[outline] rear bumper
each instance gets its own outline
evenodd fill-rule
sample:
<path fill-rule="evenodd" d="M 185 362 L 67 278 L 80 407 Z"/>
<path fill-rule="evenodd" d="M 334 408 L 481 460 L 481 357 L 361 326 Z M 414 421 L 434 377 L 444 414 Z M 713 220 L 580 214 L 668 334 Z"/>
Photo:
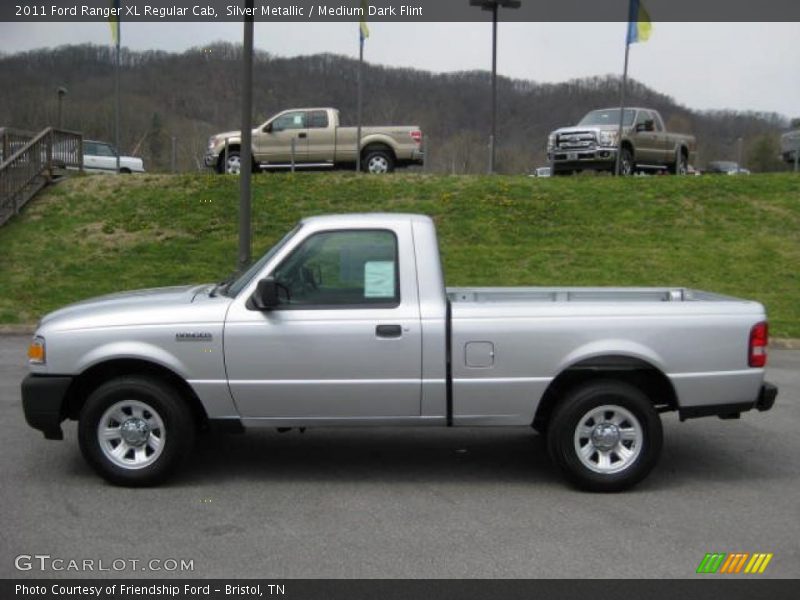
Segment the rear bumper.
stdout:
<path fill-rule="evenodd" d="M 43 432 L 45 439 L 64 439 L 60 424 L 66 417 L 66 402 L 67 392 L 73 380 L 73 377 L 57 376 L 28 375 L 21 384 L 23 412 L 28 425 Z"/>
<path fill-rule="evenodd" d="M 722 419 L 735 419 L 739 418 L 741 413 L 755 409 L 762 412 L 769 410 L 774 406 L 778 392 L 778 388 L 774 385 L 765 381 L 760 388 L 758 396 L 753 402 L 684 407 L 679 409 L 680 420 L 710 416 L 717 416 Z"/>

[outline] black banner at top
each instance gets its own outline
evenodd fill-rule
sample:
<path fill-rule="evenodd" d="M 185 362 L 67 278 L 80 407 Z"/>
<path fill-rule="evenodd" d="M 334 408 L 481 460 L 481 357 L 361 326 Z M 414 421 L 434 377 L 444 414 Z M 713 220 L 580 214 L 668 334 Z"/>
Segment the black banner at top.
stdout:
<path fill-rule="evenodd" d="M 0 5 L 0 21 L 15 22 L 102 21 L 111 17 L 133 22 L 220 22 L 241 21 L 249 17 L 258 22 L 343 22 L 360 20 L 390 22 L 472 22 L 492 19 L 492 6 L 498 5 L 497 20 L 511 22 L 623 22 L 628 20 L 630 0 L 484 0 L 253 0 L 249 3 L 245 0 L 1 0 Z M 639 0 L 645 11 L 639 11 L 640 18 L 665 22 L 800 22 L 800 0 Z"/>

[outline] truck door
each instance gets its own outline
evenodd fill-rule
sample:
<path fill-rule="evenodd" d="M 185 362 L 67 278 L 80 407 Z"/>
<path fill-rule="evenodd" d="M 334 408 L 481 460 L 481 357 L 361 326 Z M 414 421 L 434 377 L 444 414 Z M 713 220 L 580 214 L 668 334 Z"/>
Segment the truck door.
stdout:
<path fill-rule="evenodd" d="M 660 164 L 663 150 L 659 143 L 658 136 L 650 111 L 642 110 L 638 111 L 635 123 L 635 159 L 638 164 Z"/>
<path fill-rule="evenodd" d="M 335 154 L 336 130 L 336 125 L 330 122 L 329 114 L 327 110 L 316 110 L 308 112 L 307 132 L 308 162 L 318 163 L 327 162 L 333 162 Z"/>
<path fill-rule="evenodd" d="M 295 141 L 295 162 L 306 162 L 308 157 L 307 131 L 307 111 L 292 111 L 280 115 L 274 119 L 255 136 L 254 144 L 256 161 L 260 163 L 287 164 L 291 162 L 291 147 L 293 137 Z"/>
<path fill-rule="evenodd" d="M 246 298 L 237 298 L 227 315 L 225 335 L 225 358 L 230 390 L 242 418 L 287 418 L 352 419 L 420 416 L 421 412 L 421 329 L 414 260 L 399 260 L 398 248 L 412 248 L 411 225 L 404 227 L 309 232 L 270 274 L 279 284 L 281 303 L 278 308 L 263 312 L 247 307 Z"/>
<path fill-rule="evenodd" d="M 675 156 L 675 146 L 673 141 L 669 138 L 659 113 L 655 111 L 651 111 L 651 118 L 654 124 L 654 131 L 657 137 L 659 153 L 659 159 L 657 164 L 662 164 L 666 165 L 674 162 Z"/>

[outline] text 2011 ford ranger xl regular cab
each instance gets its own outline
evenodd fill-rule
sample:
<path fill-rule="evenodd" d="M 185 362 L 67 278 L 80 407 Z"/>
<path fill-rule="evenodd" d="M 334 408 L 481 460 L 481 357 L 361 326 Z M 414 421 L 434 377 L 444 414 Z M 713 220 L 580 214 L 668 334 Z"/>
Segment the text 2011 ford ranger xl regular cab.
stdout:
<path fill-rule="evenodd" d="M 772 408 L 778 389 L 763 381 L 768 337 L 764 308 L 758 303 L 682 288 L 445 288 L 433 221 L 427 217 L 399 214 L 318 216 L 304 220 L 239 278 L 226 284 L 158 289 L 112 295 L 72 305 L 44 317 L 28 351 L 31 373 L 21 385 L 26 421 L 50 439 L 62 438 L 61 421 L 77 419 L 80 447 L 87 461 L 105 478 L 119 484 L 144 485 L 161 481 L 190 452 L 197 428 L 218 424 L 237 431 L 247 427 L 378 426 L 531 426 L 546 434 L 550 455 L 565 474 L 582 488 L 607 491 L 624 489 L 642 479 L 655 466 L 662 444 L 661 412 L 677 410 L 681 418 L 711 415 L 736 418 L 743 410 Z"/>

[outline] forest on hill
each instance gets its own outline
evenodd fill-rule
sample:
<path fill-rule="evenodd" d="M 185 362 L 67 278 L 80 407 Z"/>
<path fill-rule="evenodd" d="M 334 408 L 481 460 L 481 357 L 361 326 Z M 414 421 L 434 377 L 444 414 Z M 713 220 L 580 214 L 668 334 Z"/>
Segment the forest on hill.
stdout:
<path fill-rule="evenodd" d="M 169 169 L 171 138 L 176 137 L 179 170 L 199 170 L 208 135 L 240 127 L 241 47 L 223 42 L 178 53 L 122 50 L 121 88 L 122 92 L 121 150 L 144 157 L 148 171 Z M 486 171 L 490 114 L 490 74 L 486 70 L 437 74 L 415 69 L 364 64 L 364 125 L 413 124 L 422 127 L 429 156 L 428 169 L 435 172 L 478 173 Z M 113 141 L 114 54 L 108 46 L 75 45 L 0 56 L 0 125 L 35 130 L 57 123 L 57 86 L 67 87 L 63 111 L 63 127 L 83 132 L 87 138 Z M 523 173 L 545 163 L 546 134 L 556 127 L 574 124 L 587 110 L 619 104 L 619 77 L 600 76 L 550 84 L 498 77 L 498 168 L 505 173 Z M 722 111 L 696 111 L 677 104 L 672 98 L 632 80 L 628 91 L 629 105 L 645 105 L 660 110 L 671 130 L 696 135 L 698 142 L 697 167 L 713 160 L 738 160 L 741 137 L 743 164 L 754 171 L 776 171 L 788 168 L 778 159 L 779 135 L 790 127 L 786 117 L 773 113 Z M 257 51 L 254 64 L 254 125 L 285 108 L 309 106 L 333 106 L 341 110 L 343 124 L 355 124 L 357 60 L 329 54 L 284 58 Z"/>

